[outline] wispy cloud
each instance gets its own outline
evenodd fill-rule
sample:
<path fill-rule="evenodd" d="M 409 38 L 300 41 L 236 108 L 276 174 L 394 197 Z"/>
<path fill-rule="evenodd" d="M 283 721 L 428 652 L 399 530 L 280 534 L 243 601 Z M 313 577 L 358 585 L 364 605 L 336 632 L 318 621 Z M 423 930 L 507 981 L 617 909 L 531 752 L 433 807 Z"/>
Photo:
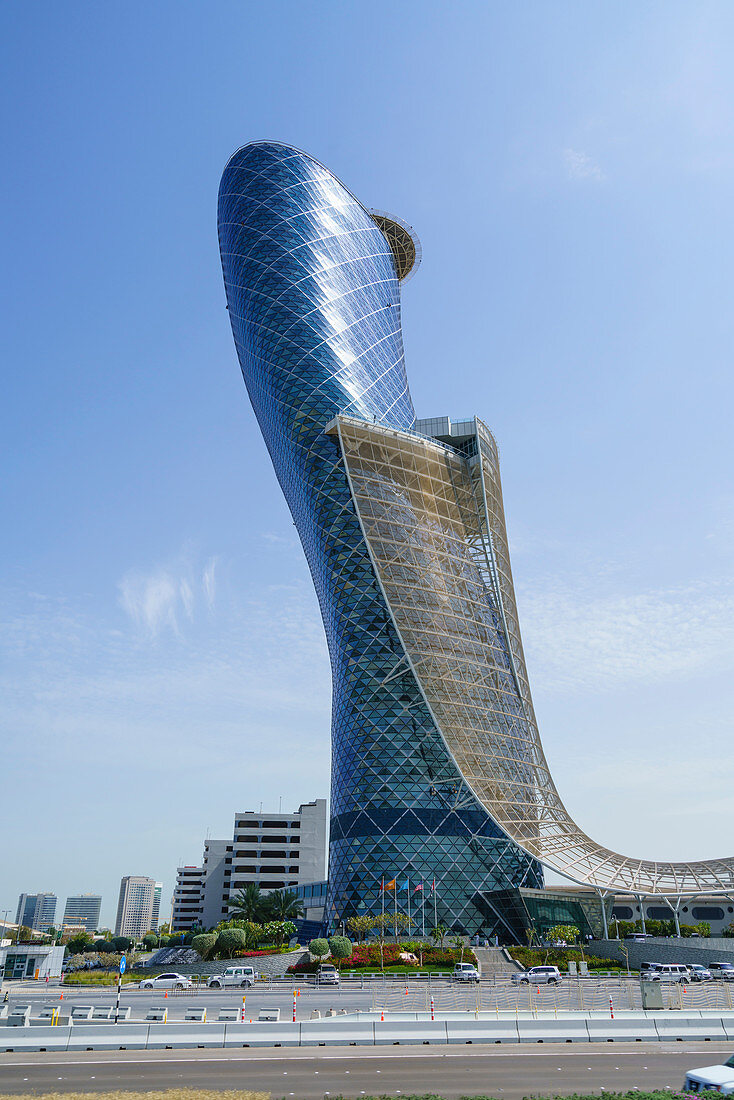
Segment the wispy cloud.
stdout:
<path fill-rule="evenodd" d="M 594 182 L 600 182 L 604 180 L 605 176 L 600 166 L 592 157 L 585 153 L 571 148 L 566 148 L 563 153 L 568 180 L 588 180 Z"/>
<path fill-rule="evenodd" d="M 522 593 L 523 630 L 533 678 L 542 682 L 544 690 L 561 691 L 577 688 L 611 688 L 626 682 L 660 682 L 667 679 L 693 676 L 701 673 L 734 669 L 734 584 L 725 579 L 676 588 L 627 593 L 604 593 L 596 591 L 593 584 L 584 584 L 577 588 L 551 581 L 547 588 L 537 584 Z"/>
<path fill-rule="evenodd" d="M 131 619 L 154 637 L 167 628 L 178 634 L 182 617 L 192 621 L 199 598 L 203 598 L 209 608 L 213 607 L 216 590 L 216 572 L 217 558 L 211 557 L 202 569 L 196 566 L 183 555 L 170 565 L 158 566 L 147 572 L 132 570 L 125 574 L 118 583 L 119 602 Z"/>

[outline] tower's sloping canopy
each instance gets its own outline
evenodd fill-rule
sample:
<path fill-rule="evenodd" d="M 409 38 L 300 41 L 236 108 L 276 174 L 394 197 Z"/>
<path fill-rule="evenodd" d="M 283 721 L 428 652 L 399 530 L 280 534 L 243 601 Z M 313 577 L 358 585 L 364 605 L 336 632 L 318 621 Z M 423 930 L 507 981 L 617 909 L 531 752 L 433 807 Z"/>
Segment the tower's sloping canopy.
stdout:
<path fill-rule="evenodd" d="M 545 864 L 577 880 L 605 889 L 665 895 L 734 889 L 734 858 L 678 864 L 626 858 L 594 842 L 578 827 L 566 809 L 550 775 L 533 710 L 520 635 L 505 526 L 497 449 L 492 435 L 479 420 L 460 450 L 412 432 L 340 416 L 326 430 L 339 438 L 354 501 L 377 576 L 406 653 L 437 726 L 464 779 L 484 807 L 512 840 Z"/>

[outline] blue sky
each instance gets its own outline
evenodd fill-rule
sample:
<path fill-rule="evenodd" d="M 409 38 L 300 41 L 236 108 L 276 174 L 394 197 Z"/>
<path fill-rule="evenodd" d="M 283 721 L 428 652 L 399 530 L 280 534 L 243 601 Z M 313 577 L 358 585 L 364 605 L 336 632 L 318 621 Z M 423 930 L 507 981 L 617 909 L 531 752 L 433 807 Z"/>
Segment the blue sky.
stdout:
<path fill-rule="evenodd" d="M 295 144 L 323 161 L 368 205 L 393 212 L 417 227 L 424 263 L 403 294 L 406 360 L 418 415 L 481 415 L 497 435 L 526 651 L 543 738 L 562 796 L 591 836 L 619 850 L 655 859 L 729 855 L 733 830 L 734 588 L 732 309 L 734 133 L 733 7 L 727 3 L 429 3 L 295 2 L 8 3 L 1 10 L 5 169 L 0 180 L 4 212 L 1 592 L 0 675 L 4 851 L 0 913 L 23 891 L 102 892 L 104 921 L 113 921 L 120 875 L 148 873 L 172 887 L 176 863 L 198 861 L 204 834 L 228 835 L 235 811 L 329 795 L 329 672 L 318 612 L 304 560 L 248 403 L 227 322 L 216 238 L 216 194 L 222 167 L 236 146 L 264 136 Z"/>

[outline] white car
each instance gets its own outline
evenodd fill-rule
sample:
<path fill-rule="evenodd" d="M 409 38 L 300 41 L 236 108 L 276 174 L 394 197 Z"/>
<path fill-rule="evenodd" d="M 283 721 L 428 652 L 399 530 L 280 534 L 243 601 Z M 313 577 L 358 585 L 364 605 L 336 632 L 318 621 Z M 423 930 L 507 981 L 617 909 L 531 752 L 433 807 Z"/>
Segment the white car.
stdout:
<path fill-rule="evenodd" d="M 535 966 L 525 971 L 512 974 L 512 980 L 517 984 L 555 984 L 561 981 L 562 976 L 557 966 Z"/>
<path fill-rule="evenodd" d="M 704 1067 L 689 1071 L 686 1076 L 683 1088 L 686 1093 L 693 1093 L 715 1092 L 725 1095 L 734 1095 L 734 1055 L 722 1065 L 716 1065 Z"/>
<path fill-rule="evenodd" d="M 688 964 L 688 968 L 690 975 L 691 981 L 695 982 L 712 980 L 712 976 L 710 970 L 706 967 L 700 964 Z"/>
<path fill-rule="evenodd" d="M 158 975 L 149 979 L 145 979 L 139 983 L 139 989 L 183 989 L 192 988 L 192 982 L 187 976 L 171 972 Z"/>
<path fill-rule="evenodd" d="M 209 988 L 239 987 L 244 988 L 249 988 L 254 984 L 255 978 L 255 972 L 253 966 L 231 966 L 226 968 L 223 973 L 209 978 L 207 984 Z"/>

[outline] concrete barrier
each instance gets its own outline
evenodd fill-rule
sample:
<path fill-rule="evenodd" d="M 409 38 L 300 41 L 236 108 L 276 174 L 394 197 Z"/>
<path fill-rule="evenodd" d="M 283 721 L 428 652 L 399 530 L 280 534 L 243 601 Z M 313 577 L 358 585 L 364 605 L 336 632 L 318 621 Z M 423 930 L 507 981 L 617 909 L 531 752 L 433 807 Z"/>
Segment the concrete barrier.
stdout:
<path fill-rule="evenodd" d="M 70 1026 L 60 1027 L 46 1024 L 42 1026 L 17 1028 L 10 1032 L 4 1032 L 0 1038 L 0 1052 L 51 1051 L 65 1051 L 68 1047 L 69 1038 L 73 1031 Z"/>
<path fill-rule="evenodd" d="M 612 1019 L 608 1017 L 587 1018 L 587 1023 L 589 1038 L 592 1042 L 614 1042 L 656 1041 L 658 1037 L 654 1019 L 640 1016 L 631 1016 Z"/>
<path fill-rule="evenodd" d="M 224 1047 L 226 1025 L 216 1023 L 206 1024 L 187 1022 L 173 1021 L 168 1023 L 150 1023 L 147 1044 L 147 1049 L 167 1049 L 205 1047 Z"/>
<path fill-rule="evenodd" d="M 207 1010 L 206 1007 L 190 1006 L 186 1009 L 184 1019 L 188 1022 L 193 1022 L 206 1023 Z"/>
<path fill-rule="evenodd" d="M 516 1019 L 474 1019 L 470 1017 L 462 1019 L 451 1019 L 446 1021 L 448 1043 L 462 1044 L 477 1043 L 487 1044 L 498 1043 L 515 1043 L 519 1042 L 518 1025 Z"/>
<path fill-rule="evenodd" d="M 300 1046 L 337 1045 L 374 1045 L 374 1020 L 365 1020 L 359 1017 L 335 1018 L 323 1019 L 315 1018 L 302 1022 L 300 1026 Z"/>
<path fill-rule="evenodd" d="M 225 1023 L 225 1031 L 224 1046 L 299 1046 L 301 1024 L 291 1022 L 271 1023 Z"/>
<path fill-rule="evenodd" d="M 218 1021 L 221 1022 L 240 1022 L 241 1012 L 240 1008 L 224 1008 L 219 1010 Z"/>
<path fill-rule="evenodd" d="M 149 1024 L 141 1022 L 126 1022 L 111 1026 L 103 1021 L 96 1023 L 92 1021 L 69 1030 L 68 1050 L 132 1050 L 145 1049 L 148 1041 Z"/>
<path fill-rule="evenodd" d="M 385 1045 L 420 1044 L 427 1045 L 447 1043 L 447 1023 L 442 1020 L 426 1020 L 420 1021 L 398 1020 L 392 1015 L 386 1017 L 384 1022 L 378 1020 L 374 1022 L 375 1045 Z"/>
<path fill-rule="evenodd" d="M 726 1041 L 728 1037 L 721 1018 L 706 1018 L 686 1016 L 676 1012 L 657 1017 L 654 1021 L 659 1039 L 668 1041 L 711 1040 L 721 1040 Z"/>
<path fill-rule="evenodd" d="M 9 1012 L 5 1023 L 7 1027 L 29 1026 L 32 1005 L 28 1004 L 21 1005 L 13 1005 Z"/>
<path fill-rule="evenodd" d="M 587 1021 L 584 1016 L 578 1017 L 565 1016 L 559 1019 L 552 1018 L 546 1019 L 541 1016 L 534 1019 L 520 1019 L 517 1023 L 518 1034 L 520 1043 L 528 1043 L 589 1042 L 589 1033 L 587 1029 Z"/>
<path fill-rule="evenodd" d="M 280 1022 L 280 1008 L 263 1008 L 259 1011 L 258 1022 Z"/>
<path fill-rule="evenodd" d="M 75 1022 L 78 1020 L 91 1020 L 93 1015 L 94 1010 L 93 1006 L 77 1005 L 71 1005 L 71 1019 Z"/>
<path fill-rule="evenodd" d="M 152 1007 L 147 1013 L 145 1020 L 151 1022 L 155 1022 L 166 1023 L 168 1014 L 168 1010 L 167 1007 L 157 1006 L 159 1007 Z"/>

